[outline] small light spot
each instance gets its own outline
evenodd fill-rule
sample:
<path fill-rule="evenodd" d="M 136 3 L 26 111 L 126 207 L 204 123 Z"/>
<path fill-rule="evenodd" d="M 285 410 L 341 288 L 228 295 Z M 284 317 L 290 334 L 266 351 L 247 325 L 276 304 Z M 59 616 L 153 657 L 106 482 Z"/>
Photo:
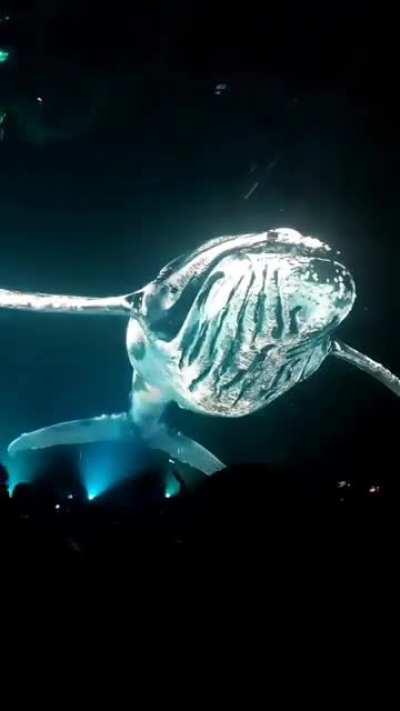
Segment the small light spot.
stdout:
<path fill-rule="evenodd" d="M 368 493 L 371 495 L 378 495 L 382 493 L 382 487 L 378 484 L 373 484 L 369 486 Z"/>
<path fill-rule="evenodd" d="M 226 92 L 228 88 L 228 84 L 224 83 L 218 83 L 215 87 L 214 91 L 214 95 L 218 95 L 217 96 L 221 95 Z"/>

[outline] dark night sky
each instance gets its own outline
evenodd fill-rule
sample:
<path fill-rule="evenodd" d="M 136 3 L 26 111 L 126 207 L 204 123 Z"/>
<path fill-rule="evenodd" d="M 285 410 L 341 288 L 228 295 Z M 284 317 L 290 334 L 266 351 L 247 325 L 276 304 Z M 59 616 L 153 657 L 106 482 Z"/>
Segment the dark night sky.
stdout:
<path fill-rule="evenodd" d="M 215 235 L 288 225 L 321 237 L 340 249 L 358 284 L 358 302 L 341 330 L 341 338 L 400 373 L 398 270 L 398 138 L 396 50 L 391 17 L 359 1 L 333 5 L 288 2 L 266 5 L 261 12 L 252 7 L 174 1 L 128 10 L 118 0 L 99 9 L 99 3 L 43 1 L 12 4 L 9 23 L 0 23 L 0 44 L 12 50 L 10 62 L 0 66 L 0 105 L 7 108 L 5 139 L 0 143 L 1 287 L 29 290 L 93 294 L 123 293 L 143 285 L 171 258 Z M 343 364 L 328 360 L 315 376 L 258 414 L 243 420 L 212 420 L 173 410 L 170 417 L 226 461 L 301 458 L 312 461 L 316 469 L 342 467 L 362 456 L 372 462 L 395 457 L 398 404 L 388 391 Z M 2 337 L 0 447 L 21 432 L 61 420 L 126 408 L 130 373 L 124 349 L 124 321 L 4 312 L 0 316 Z M 242 199 L 256 180 L 260 184 L 249 200 Z M 220 96 L 214 92 L 218 82 L 227 86 Z"/>

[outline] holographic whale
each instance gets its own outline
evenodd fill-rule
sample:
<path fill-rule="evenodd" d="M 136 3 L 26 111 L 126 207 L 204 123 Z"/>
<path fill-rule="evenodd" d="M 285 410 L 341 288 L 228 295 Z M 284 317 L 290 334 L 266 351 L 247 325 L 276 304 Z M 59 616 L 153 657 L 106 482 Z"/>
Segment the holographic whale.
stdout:
<path fill-rule="evenodd" d="M 167 403 L 174 402 L 181 408 L 210 416 L 241 417 L 260 409 L 315 373 L 329 355 L 341 358 L 368 373 L 400 396 L 400 380 L 380 364 L 334 338 L 334 332 L 350 311 L 356 298 L 355 284 L 351 274 L 328 245 L 313 237 L 305 237 L 293 229 L 281 228 L 260 233 L 221 237 L 208 241 L 192 252 L 177 258 L 165 266 L 154 280 L 139 290 L 120 296 L 99 298 L 0 290 L 0 308 L 83 314 L 120 314 L 128 316 L 126 346 L 133 373 L 129 411 L 60 423 L 22 434 L 9 445 L 10 456 L 27 449 L 140 437 L 151 447 L 166 452 L 170 458 L 187 464 L 208 475 L 224 467 L 223 463 L 202 445 L 168 426 L 163 417 Z"/>

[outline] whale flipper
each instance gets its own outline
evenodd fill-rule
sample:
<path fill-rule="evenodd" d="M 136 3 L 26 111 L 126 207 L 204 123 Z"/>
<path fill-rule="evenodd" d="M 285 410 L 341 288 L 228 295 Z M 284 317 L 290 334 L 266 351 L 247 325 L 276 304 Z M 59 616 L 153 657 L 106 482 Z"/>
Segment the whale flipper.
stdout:
<path fill-rule="evenodd" d="M 176 460 L 189 465 L 207 475 L 212 475 L 217 471 L 225 468 L 225 465 L 206 448 L 194 440 L 184 435 L 180 431 L 175 431 L 167 427 L 163 424 L 159 424 L 150 434 L 146 434 L 144 438 L 149 447 L 163 451 L 167 453 L 171 459 Z"/>
<path fill-rule="evenodd" d="M 396 395 L 400 398 L 400 379 L 381 364 L 344 343 L 340 341 L 333 341 L 332 344 L 331 354 L 338 358 L 342 359 L 360 369 L 379 381 L 388 388 Z"/>
<path fill-rule="evenodd" d="M 19 452 L 29 449 L 41 449 L 59 445 L 82 444 L 100 441 L 128 439 L 135 435 L 135 428 L 138 434 L 139 430 L 135 426 L 126 412 L 117 414 L 103 415 L 96 417 L 63 422 L 22 434 L 10 443 L 8 447 L 8 455 L 13 456 Z"/>
<path fill-rule="evenodd" d="M 152 427 L 149 432 L 134 424 L 128 413 L 121 413 L 63 422 L 22 434 L 10 443 L 8 447 L 8 454 L 13 457 L 19 452 L 32 449 L 41 449 L 61 445 L 69 445 L 84 444 L 108 440 L 128 440 L 136 436 L 141 438 L 151 449 L 158 449 L 166 453 L 171 458 L 189 465 L 207 475 L 211 474 L 223 468 L 224 464 L 204 447 L 190 438 L 161 424 Z"/>

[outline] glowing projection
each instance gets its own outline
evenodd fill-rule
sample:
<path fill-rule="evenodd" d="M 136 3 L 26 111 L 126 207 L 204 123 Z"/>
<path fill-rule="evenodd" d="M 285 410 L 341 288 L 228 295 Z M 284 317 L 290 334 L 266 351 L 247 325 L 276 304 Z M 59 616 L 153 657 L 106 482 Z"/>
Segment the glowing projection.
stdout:
<path fill-rule="evenodd" d="M 133 369 L 133 379 L 128 412 L 60 423 L 21 435 L 8 446 L 11 455 L 27 449 L 139 437 L 150 447 L 164 451 L 173 460 L 186 463 L 208 475 L 224 467 L 223 463 L 199 443 L 170 428 L 163 417 L 167 404 L 173 401 L 181 408 L 210 416 L 241 417 L 264 407 L 296 385 L 313 375 L 329 355 L 345 360 L 375 377 L 399 396 L 400 380 L 380 364 L 332 337 L 336 329 L 352 309 L 356 296 L 353 278 L 328 245 L 291 229 L 282 228 L 261 233 L 221 237 L 207 242 L 189 254 L 179 257 L 163 268 L 155 279 L 141 289 L 122 296 L 98 298 L 28 293 L 0 290 L 0 307 L 45 312 L 124 315 L 128 318 L 126 345 L 129 359 Z"/>

